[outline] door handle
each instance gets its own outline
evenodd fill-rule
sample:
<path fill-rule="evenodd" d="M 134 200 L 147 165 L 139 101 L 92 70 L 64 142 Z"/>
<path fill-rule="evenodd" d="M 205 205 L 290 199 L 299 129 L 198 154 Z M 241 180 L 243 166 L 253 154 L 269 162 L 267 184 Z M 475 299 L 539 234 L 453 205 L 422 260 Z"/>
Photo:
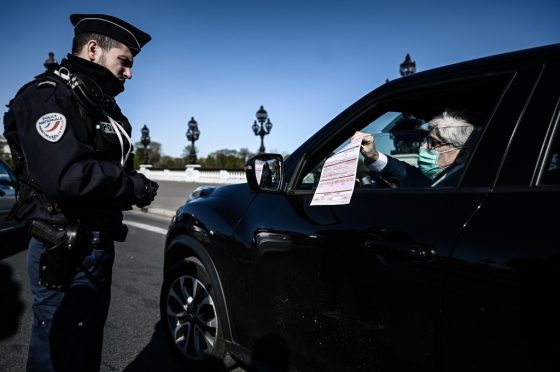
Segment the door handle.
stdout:
<path fill-rule="evenodd" d="M 437 250 L 433 247 L 427 244 L 417 243 L 405 243 L 385 241 L 370 241 L 372 240 L 364 242 L 364 247 L 368 250 L 380 256 L 385 259 L 392 261 L 407 262 L 415 261 L 426 262 L 432 262 L 437 256 Z"/>

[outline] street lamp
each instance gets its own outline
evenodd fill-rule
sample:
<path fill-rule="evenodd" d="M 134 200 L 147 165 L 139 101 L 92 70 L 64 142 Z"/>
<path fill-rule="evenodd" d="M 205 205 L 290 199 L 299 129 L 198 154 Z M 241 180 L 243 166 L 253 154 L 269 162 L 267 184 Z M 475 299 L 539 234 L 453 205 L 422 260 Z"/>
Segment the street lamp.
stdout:
<path fill-rule="evenodd" d="M 144 147 L 143 165 L 144 164 L 148 164 L 149 159 L 148 158 L 148 154 L 147 147 L 150 143 L 149 130 L 145 124 L 144 126 L 141 130 L 142 135 L 141 138 L 141 143 Z"/>
<path fill-rule="evenodd" d="M 261 145 L 259 150 L 259 154 L 265 153 L 264 140 L 264 136 L 270 133 L 272 127 L 272 123 L 271 123 L 267 113 L 263 108 L 262 104 L 260 108 L 256 114 L 257 119 L 260 124 L 260 128 L 255 120 L 252 128 L 255 134 L 261 136 Z M 263 126 L 266 120 L 266 124 Z"/>
<path fill-rule="evenodd" d="M 394 150 L 391 150 L 391 155 L 402 154 L 417 154 L 423 142 L 417 141 L 409 141 L 397 140 L 393 135 L 392 137 L 394 144 Z M 401 65 L 399 70 L 402 77 L 414 74 L 416 71 L 416 64 L 411 59 L 409 54 L 407 53 L 405 60 Z M 402 113 L 403 120 L 411 120 L 411 115 L 408 113 Z"/>
<path fill-rule="evenodd" d="M 188 130 L 186 134 L 188 140 L 191 141 L 191 147 L 189 157 L 189 164 L 196 164 L 197 160 L 195 148 L 195 141 L 199 139 L 200 131 L 199 131 L 197 122 L 194 119 L 194 117 L 191 117 L 191 119 L 188 124 Z"/>
<path fill-rule="evenodd" d="M 54 58 L 54 53 L 52 52 L 48 52 L 49 58 L 45 61 L 44 66 L 48 71 L 50 65 L 55 64 L 57 64 L 57 62 Z"/>
<path fill-rule="evenodd" d="M 413 74 L 416 72 L 416 66 L 415 62 L 411 61 L 410 55 L 408 54 L 407 53 L 405 60 L 401 65 L 400 63 L 400 72 L 401 76 L 405 76 Z"/>

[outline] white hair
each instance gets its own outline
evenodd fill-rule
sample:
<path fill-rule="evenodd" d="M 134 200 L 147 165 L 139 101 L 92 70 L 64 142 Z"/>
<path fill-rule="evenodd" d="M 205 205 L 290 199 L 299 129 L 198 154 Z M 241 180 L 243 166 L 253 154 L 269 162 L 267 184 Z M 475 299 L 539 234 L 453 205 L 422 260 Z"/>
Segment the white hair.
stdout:
<path fill-rule="evenodd" d="M 446 110 L 429 121 L 429 130 L 435 132 L 444 142 L 448 143 L 457 148 L 461 147 L 464 145 L 475 127 L 469 121 L 476 120 L 469 117 L 469 115 L 463 111 Z"/>

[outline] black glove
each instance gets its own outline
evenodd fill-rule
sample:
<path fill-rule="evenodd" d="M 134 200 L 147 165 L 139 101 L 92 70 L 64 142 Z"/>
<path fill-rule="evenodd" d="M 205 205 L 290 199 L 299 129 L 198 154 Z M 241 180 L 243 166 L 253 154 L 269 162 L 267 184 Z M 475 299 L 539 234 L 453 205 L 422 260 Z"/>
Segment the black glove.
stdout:
<path fill-rule="evenodd" d="M 143 197 L 136 205 L 139 209 L 147 206 L 151 204 L 157 194 L 157 191 L 159 187 L 158 183 L 150 180 L 145 177 L 142 173 L 135 174 L 140 177 L 143 181 L 146 191 L 145 195 Z"/>

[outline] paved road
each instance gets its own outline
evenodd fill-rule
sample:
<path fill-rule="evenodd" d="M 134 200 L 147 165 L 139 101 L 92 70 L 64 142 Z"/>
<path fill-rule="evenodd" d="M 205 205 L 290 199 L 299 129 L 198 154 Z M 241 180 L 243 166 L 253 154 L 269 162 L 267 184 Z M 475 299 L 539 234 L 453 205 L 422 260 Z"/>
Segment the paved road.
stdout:
<path fill-rule="evenodd" d="M 125 213 L 125 222 L 129 227 L 129 234 L 125 243 L 117 243 L 116 256 L 113 272 L 112 301 L 105 329 L 101 372 L 125 371 L 130 372 L 146 372 L 150 371 L 177 372 L 184 370 L 171 353 L 163 337 L 163 332 L 159 314 L 159 298 L 162 279 L 163 253 L 164 240 L 170 217 L 150 213 L 143 213 L 137 210 Z M 0 238 L 0 262 L 13 270 L 12 278 L 20 287 L 20 297 L 23 303 L 23 313 L 19 316 L 17 333 L 10 337 L 0 340 L 0 371 L 7 372 L 24 371 L 30 333 L 32 296 L 29 289 L 26 265 L 27 246 L 29 238 L 23 235 Z M 172 213 L 183 203 L 190 192 L 201 185 L 170 182 L 160 182 L 160 191 L 151 210 L 159 213 L 165 211 Z M 238 367 L 235 372 L 244 371 Z"/>

